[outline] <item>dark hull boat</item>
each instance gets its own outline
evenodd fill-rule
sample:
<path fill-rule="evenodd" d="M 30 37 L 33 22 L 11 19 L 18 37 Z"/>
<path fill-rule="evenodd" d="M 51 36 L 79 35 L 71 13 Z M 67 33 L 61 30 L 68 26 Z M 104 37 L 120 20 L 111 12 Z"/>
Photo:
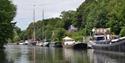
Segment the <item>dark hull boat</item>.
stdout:
<path fill-rule="evenodd" d="M 114 39 L 117 41 L 109 41 L 108 43 L 104 43 L 103 41 L 103 43 L 99 43 L 95 42 L 96 43 L 91 43 L 93 49 L 105 50 L 112 51 L 125 52 L 125 36 L 124 38 Z"/>
<path fill-rule="evenodd" d="M 80 43 L 76 44 L 72 47 L 75 49 L 81 49 L 86 50 L 88 48 L 86 43 Z"/>

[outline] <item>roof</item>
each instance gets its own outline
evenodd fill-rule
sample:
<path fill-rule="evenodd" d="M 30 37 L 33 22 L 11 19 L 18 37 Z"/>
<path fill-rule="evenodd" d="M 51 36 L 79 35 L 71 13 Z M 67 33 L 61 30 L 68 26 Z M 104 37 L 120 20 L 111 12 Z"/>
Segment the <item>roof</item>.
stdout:
<path fill-rule="evenodd" d="M 73 40 L 73 39 L 67 36 L 62 39 L 64 40 Z"/>

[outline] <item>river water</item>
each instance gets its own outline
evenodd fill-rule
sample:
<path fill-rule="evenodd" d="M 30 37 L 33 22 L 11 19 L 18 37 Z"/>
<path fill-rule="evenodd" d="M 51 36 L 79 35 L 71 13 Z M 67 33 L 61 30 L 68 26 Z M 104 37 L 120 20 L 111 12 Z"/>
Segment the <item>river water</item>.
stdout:
<path fill-rule="evenodd" d="M 91 49 L 85 50 L 87 51 L 83 50 L 77 50 L 69 49 L 61 48 L 45 47 L 30 46 L 22 45 L 7 45 L 5 50 L 4 51 L 0 51 L 0 63 L 125 63 L 125 55 L 119 54 L 105 53 L 101 52 L 97 52 Z"/>

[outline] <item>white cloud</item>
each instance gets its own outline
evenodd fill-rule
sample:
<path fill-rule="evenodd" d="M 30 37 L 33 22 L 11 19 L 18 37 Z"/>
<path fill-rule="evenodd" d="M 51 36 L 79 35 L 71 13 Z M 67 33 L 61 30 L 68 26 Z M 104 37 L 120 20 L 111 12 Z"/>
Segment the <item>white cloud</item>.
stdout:
<path fill-rule="evenodd" d="M 62 11 L 73 10 L 74 10 L 79 7 L 79 5 L 85 0 L 12 0 L 15 5 L 17 5 L 17 14 L 14 20 L 15 21 L 17 22 L 17 26 L 19 26 L 22 30 L 23 28 L 23 30 L 27 28 L 30 23 L 31 23 L 33 18 L 32 19 L 33 15 L 33 5 L 37 5 L 35 6 L 36 14 L 36 20 L 38 20 L 42 19 L 42 10 L 44 9 L 45 16 L 44 16 L 45 18 L 58 17 Z"/>

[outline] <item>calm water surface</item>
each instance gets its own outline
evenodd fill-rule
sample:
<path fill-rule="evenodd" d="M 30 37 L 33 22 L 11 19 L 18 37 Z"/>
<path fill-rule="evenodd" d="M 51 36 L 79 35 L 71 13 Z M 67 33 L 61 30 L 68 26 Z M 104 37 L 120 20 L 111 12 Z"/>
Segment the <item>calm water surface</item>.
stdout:
<path fill-rule="evenodd" d="M 83 51 L 84 50 L 77 51 L 79 50 L 68 49 L 62 48 L 44 47 L 35 47 L 23 45 L 8 45 L 7 47 L 6 45 L 6 50 L 4 51 L 0 51 L 0 63 L 125 63 L 125 55 L 107 54 L 109 53 L 99 53 L 95 51 L 91 50 Z"/>

